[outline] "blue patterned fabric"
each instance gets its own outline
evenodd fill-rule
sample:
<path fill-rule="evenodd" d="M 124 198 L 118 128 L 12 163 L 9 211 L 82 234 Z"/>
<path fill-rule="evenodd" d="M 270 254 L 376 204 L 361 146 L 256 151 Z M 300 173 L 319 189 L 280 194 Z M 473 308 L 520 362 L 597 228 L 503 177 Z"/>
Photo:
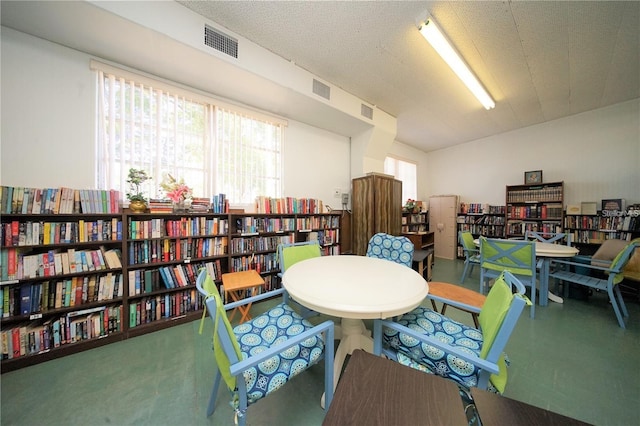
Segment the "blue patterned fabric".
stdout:
<path fill-rule="evenodd" d="M 257 368 L 252 368 L 243 373 L 247 389 L 248 404 L 253 403 L 281 387 L 290 379 L 318 362 L 323 354 L 324 342 L 321 337 L 314 336 L 260 364 Z M 256 317 L 252 320 L 234 327 L 233 331 L 240 346 L 243 359 L 266 350 L 272 346 L 313 328 L 312 324 L 300 316 L 289 306 L 285 304 L 279 304 L 265 313 Z M 231 404 L 237 405 L 236 397 Z"/>
<path fill-rule="evenodd" d="M 434 347 L 394 330 L 383 328 L 383 342 L 393 348 L 397 353 L 398 362 L 407 366 L 454 380 L 461 386 L 466 389 L 477 386 L 478 382 L 478 369 L 474 365 Z M 422 306 L 420 306 L 405 315 L 396 322 L 420 333 L 432 336 L 452 346 L 457 347 L 463 351 L 479 356 L 483 342 L 483 337 L 481 331 L 451 319 L 437 312 Z M 493 386 L 489 385 L 488 390 L 498 392 Z"/>
<path fill-rule="evenodd" d="M 384 233 L 377 233 L 369 240 L 366 256 L 385 259 L 399 263 L 412 268 L 414 245 L 407 237 L 401 236 L 394 236 Z"/>

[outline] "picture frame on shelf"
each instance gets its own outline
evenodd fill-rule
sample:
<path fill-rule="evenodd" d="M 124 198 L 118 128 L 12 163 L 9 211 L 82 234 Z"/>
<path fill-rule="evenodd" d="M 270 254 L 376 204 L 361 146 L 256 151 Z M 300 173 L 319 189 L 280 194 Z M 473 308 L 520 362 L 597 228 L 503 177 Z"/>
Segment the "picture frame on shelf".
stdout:
<path fill-rule="evenodd" d="M 541 183 L 543 182 L 542 175 L 542 170 L 536 170 L 532 171 L 528 171 L 524 172 L 524 180 L 525 184 L 534 184 Z"/>

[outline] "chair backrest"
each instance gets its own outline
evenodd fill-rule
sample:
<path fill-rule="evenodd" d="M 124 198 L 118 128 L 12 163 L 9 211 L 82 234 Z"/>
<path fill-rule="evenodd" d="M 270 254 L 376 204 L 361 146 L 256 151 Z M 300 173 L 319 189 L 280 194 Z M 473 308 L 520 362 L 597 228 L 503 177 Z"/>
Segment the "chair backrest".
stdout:
<path fill-rule="evenodd" d="M 409 267 L 412 267 L 414 247 L 413 243 L 406 236 L 395 236 L 384 233 L 375 233 L 369 241 L 366 256 L 384 259 L 399 263 Z"/>
<path fill-rule="evenodd" d="M 278 256 L 281 273 L 282 274 L 291 266 L 296 263 L 310 258 L 321 257 L 321 250 L 318 241 L 314 240 L 315 241 L 310 241 L 286 244 L 280 244 L 278 247 Z"/>
<path fill-rule="evenodd" d="M 480 353 L 480 357 L 489 361 L 501 363 L 505 363 L 503 352 L 509 338 L 525 305 L 532 304 L 525 295 L 525 286 L 508 271 L 504 271 L 497 279 L 489 292 L 480 312 L 478 319 L 483 336 L 483 343 Z M 500 373 L 491 375 L 491 382 L 499 391 L 503 393 L 507 380 L 507 368 L 500 368 Z"/>
<path fill-rule="evenodd" d="M 611 263 L 609 268 L 610 274 L 614 275 L 613 279 L 613 283 L 616 284 L 620 283 L 624 278 L 624 274 L 623 268 L 629 261 L 635 249 L 640 246 L 640 238 L 636 238 L 629 243 L 625 248 L 618 253 Z"/>
<path fill-rule="evenodd" d="M 463 248 L 466 256 L 468 256 L 478 252 L 478 248 L 476 246 L 474 242 L 473 234 L 468 231 L 460 231 L 458 236 L 459 242 Z"/>
<path fill-rule="evenodd" d="M 515 275 L 535 277 L 536 270 L 535 251 L 534 241 L 493 239 L 480 236 L 480 260 L 482 268 L 498 271 L 508 270 Z"/>
<path fill-rule="evenodd" d="M 215 283 L 207 272 L 205 268 L 202 268 L 197 278 L 196 285 L 197 289 L 204 297 L 208 312 L 214 323 L 213 346 L 215 359 L 222 376 L 229 389 L 233 392 L 236 388 L 236 378 L 230 374 L 230 366 L 238 361 L 242 358 L 240 347 L 227 316 L 225 308 Z M 203 320 L 206 313 L 207 312 L 203 312 Z"/>
<path fill-rule="evenodd" d="M 529 231 L 525 231 L 525 240 L 529 240 L 538 241 L 546 243 L 558 243 L 562 244 L 566 239 L 566 245 L 571 246 L 572 242 L 572 233 L 553 233 L 549 232 Z"/>

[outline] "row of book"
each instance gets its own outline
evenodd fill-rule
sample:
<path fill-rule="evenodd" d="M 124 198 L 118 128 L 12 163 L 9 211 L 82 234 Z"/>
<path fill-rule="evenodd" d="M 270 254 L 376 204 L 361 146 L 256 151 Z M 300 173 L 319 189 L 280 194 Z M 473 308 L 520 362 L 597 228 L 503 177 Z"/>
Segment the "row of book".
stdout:
<path fill-rule="evenodd" d="M 462 214 L 500 214 L 504 215 L 506 210 L 506 206 L 494 205 L 485 204 L 477 203 L 461 203 L 459 212 Z"/>
<path fill-rule="evenodd" d="M 563 194 L 563 185 L 555 185 L 553 186 L 545 186 L 534 189 L 525 189 L 519 190 L 509 189 L 507 192 L 507 203 L 530 202 L 534 201 L 537 202 L 562 202 Z"/>
<path fill-rule="evenodd" d="M 340 216 L 311 216 L 309 217 L 298 217 L 296 220 L 296 229 L 301 230 L 313 230 L 335 228 L 340 228 Z"/>
<path fill-rule="evenodd" d="M 12 359 L 42 353 L 58 347 L 79 342 L 103 337 L 122 330 L 122 304 L 113 306 L 103 306 L 66 314 L 56 318 L 51 318 L 43 323 L 34 322 L 19 324 L 0 331 L 0 340 L 2 359 Z"/>
<path fill-rule="evenodd" d="M 197 277 L 201 269 L 205 268 L 211 277 L 215 280 L 219 280 L 222 274 L 221 261 L 218 259 L 211 262 L 202 262 L 182 264 L 161 267 L 154 269 L 138 269 L 130 271 L 128 277 L 128 296 L 146 294 L 164 289 L 168 289 L 192 286 L 196 284 Z"/>
<path fill-rule="evenodd" d="M 75 214 L 84 213 L 103 214 L 118 213 L 120 209 L 120 194 L 117 190 L 74 189 L 65 187 L 57 188 L 40 188 L 0 186 L 0 201 L 1 213 L 6 214 Z"/>
<path fill-rule="evenodd" d="M 116 248 L 108 249 L 101 247 L 97 249 L 89 249 L 83 250 L 69 249 L 65 251 L 58 249 L 49 250 L 43 253 L 33 254 L 23 254 L 19 248 L 3 248 L 0 252 L 2 263 L 0 267 L 0 277 L 2 281 L 43 277 L 115 269 L 122 267 L 120 250 Z"/>
<path fill-rule="evenodd" d="M 273 218 L 263 217 L 245 216 L 247 217 L 237 218 L 235 232 L 241 234 L 248 234 L 284 232 L 293 232 L 296 228 L 296 222 L 295 218 Z"/>
<path fill-rule="evenodd" d="M 572 241 L 575 243 L 600 244 L 608 239 L 614 239 L 630 241 L 635 237 L 634 233 L 621 231 L 622 232 L 605 232 L 594 230 L 564 230 L 567 234 L 571 235 Z"/>
<path fill-rule="evenodd" d="M 190 217 L 184 217 L 178 220 L 157 218 L 146 220 L 138 220 L 130 219 L 128 224 L 129 236 L 130 239 L 137 239 L 160 238 L 168 236 L 173 237 L 208 236 L 228 233 L 228 221 L 226 218 Z"/>
<path fill-rule="evenodd" d="M 509 219 L 522 219 L 527 218 L 550 219 L 562 219 L 563 209 L 561 204 L 548 205 L 544 204 L 543 205 L 511 206 L 509 212 Z"/>
<path fill-rule="evenodd" d="M 156 321 L 164 319 L 179 317 L 185 315 L 189 312 L 200 310 L 203 306 L 202 296 L 198 293 L 196 289 L 189 289 L 182 291 L 168 294 L 145 297 L 129 304 L 129 327 L 131 328 Z"/>
<path fill-rule="evenodd" d="M 324 212 L 323 204 L 322 200 L 317 199 L 288 197 L 282 198 L 274 198 L 262 196 L 258 196 L 256 199 L 256 213 L 277 214 L 316 214 Z"/>
<path fill-rule="evenodd" d="M 234 257 L 230 259 L 230 272 L 244 271 L 249 270 L 255 270 L 259 273 L 266 273 L 279 271 L 279 266 L 277 257 L 277 253 L 269 253 L 267 254 L 255 254 L 250 256 Z"/>
<path fill-rule="evenodd" d="M 504 225 L 505 221 L 505 216 L 483 215 L 481 216 L 458 216 L 457 223 L 462 223 L 482 225 Z"/>
<path fill-rule="evenodd" d="M 21 221 L 15 220 L 3 223 L 0 229 L 0 240 L 5 247 L 59 244 L 69 244 L 83 242 L 122 241 L 122 221 L 116 217 L 111 219 L 81 220 L 61 222 L 39 221 Z"/>
<path fill-rule="evenodd" d="M 66 279 L 30 283 L 26 283 L 19 286 L 4 286 L 0 292 L 0 317 L 7 318 L 47 312 L 56 309 L 81 306 L 90 303 L 110 300 L 123 296 L 123 276 L 119 273 L 107 273 L 102 275 L 95 275 L 80 277 L 74 277 Z"/>
<path fill-rule="evenodd" d="M 527 231 L 535 232 L 550 233 L 562 233 L 562 227 L 558 223 L 552 222 L 510 222 L 507 226 L 507 235 L 519 235 L 524 236 Z"/>
<path fill-rule="evenodd" d="M 339 229 L 326 229 L 328 230 L 316 231 L 312 231 L 308 233 L 307 237 L 307 241 L 318 241 L 319 246 L 326 246 L 334 244 L 339 240 Z"/>
<path fill-rule="evenodd" d="M 498 236 L 502 237 L 504 234 L 504 225 L 485 225 L 469 224 L 465 223 L 458 226 L 460 231 L 468 231 L 475 235 L 494 236 Z"/>
<path fill-rule="evenodd" d="M 565 228 L 581 228 L 587 230 L 598 230 L 621 231 L 631 231 L 640 230 L 640 215 L 610 216 L 576 215 L 569 215 L 565 217 Z"/>
<path fill-rule="evenodd" d="M 227 237 L 215 237 L 211 238 L 200 238 L 173 240 L 167 238 L 163 239 L 138 241 L 133 241 L 128 244 L 128 261 L 129 265 L 135 265 L 168 262 L 178 260 L 186 260 L 226 255 L 228 252 L 228 242 Z"/>
<path fill-rule="evenodd" d="M 289 233 L 289 234 L 277 236 L 252 237 L 238 238 L 233 238 L 231 241 L 230 250 L 231 254 L 243 254 L 252 252 L 267 251 L 275 251 L 280 244 L 291 244 L 295 242 L 295 233 Z"/>

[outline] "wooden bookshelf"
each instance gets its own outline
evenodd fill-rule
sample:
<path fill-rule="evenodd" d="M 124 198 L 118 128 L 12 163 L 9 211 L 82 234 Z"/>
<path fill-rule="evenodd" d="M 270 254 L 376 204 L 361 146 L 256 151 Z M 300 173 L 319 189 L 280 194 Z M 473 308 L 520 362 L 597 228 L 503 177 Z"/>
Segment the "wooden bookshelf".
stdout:
<path fill-rule="evenodd" d="M 280 287 L 276 247 L 280 242 L 318 240 L 324 255 L 340 254 L 341 210 L 330 213 L 306 214 L 196 213 L 174 214 L 149 213 L 83 214 L 3 214 L 1 218 L 2 229 L 2 274 L 0 285 L 3 303 L 1 329 L 3 351 L 1 364 L 2 373 L 197 319 L 202 316 L 203 302 L 195 287 L 195 281 L 200 268 L 207 268 L 219 286 L 222 273 L 255 268 L 265 280 L 265 289 Z M 70 253 L 83 252 L 92 259 L 92 270 L 81 256 L 72 273 L 67 266 Z M 67 303 L 55 298 L 59 282 L 74 289 L 73 303 L 70 292 Z M 90 252 L 98 253 L 118 265 L 94 263 Z M 45 275 L 44 265 L 31 266 L 32 259 L 48 259 L 53 256 Z M 113 286 L 100 286 L 108 277 Z M 14 346 L 13 334 L 19 352 L 13 352 Z M 50 232 L 45 242 L 44 227 Z M 88 290 L 93 281 L 93 292 Z M 54 339 L 55 328 L 59 336 Z"/>
<path fill-rule="evenodd" d="M 564 209 L 563 205 L 564 199 L 564 182 L 551 182 L 528 185 L 514 185 L 506 186 L 506 208 L 505 217 L 506 225 L 505 238 L 517 238 L 524 237 L 526 231 L 531 231 L 555 233 L 562 232 L 563 226 Z"/>

